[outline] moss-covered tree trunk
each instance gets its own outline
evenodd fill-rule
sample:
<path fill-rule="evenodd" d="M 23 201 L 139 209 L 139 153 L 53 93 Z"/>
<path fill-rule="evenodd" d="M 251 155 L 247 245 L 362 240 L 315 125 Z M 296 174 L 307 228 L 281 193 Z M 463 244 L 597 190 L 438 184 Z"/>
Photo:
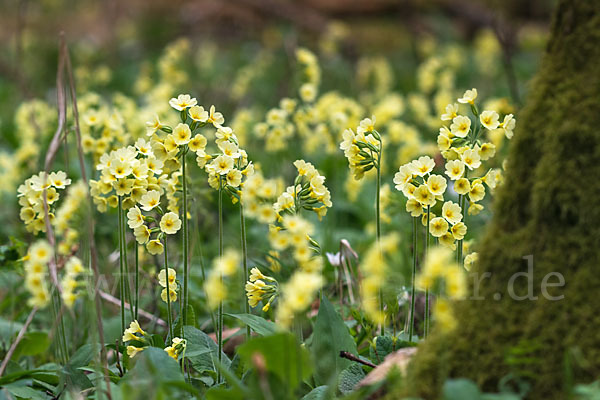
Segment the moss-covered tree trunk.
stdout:
<path fill-rule="evenodd" d="M 574 382 L 587 382 L 600 378 L 600 0 L 559 0 L 555 14 L 550 40 L 539 72 L 533 84 L 525 107 L 520 114 L 510 152 L 505 182 L 498 192 L 494 207 L 495 216 L 480 247 L 480 262 L 475 271 L 481 276 L 487 272 L 491 276 L 481 281 L 478 294 L 485 300 L 466 300 L 455 306 L 460 327 L 450 335 L 435 334 L 421 346 L 408 377 L 410 392 L 428 399 L 436 398 L 445 379 L 456 377 L 471 378 L 486 391 L 496 391 L 501 380 L 508 376 L 531 385 L 528 399 L 565 399 Z M 515 273 L 526 272 L 532 260 L 534 300 L 515 300 L 506 289 Z M 564 278 L 565 286 L 547 288 L 547 297 L 541 289 L 545 276 L 558 271 Z M 522 274 L 514 280 L 514 294 L 524 296 L 528 290 L 527 278 Z M 557 275 L 551 275 L 546 282 L 552 284 L 561 283 Z M 549 296 L 564 296 L 563 300 L 550 300 Z"/>

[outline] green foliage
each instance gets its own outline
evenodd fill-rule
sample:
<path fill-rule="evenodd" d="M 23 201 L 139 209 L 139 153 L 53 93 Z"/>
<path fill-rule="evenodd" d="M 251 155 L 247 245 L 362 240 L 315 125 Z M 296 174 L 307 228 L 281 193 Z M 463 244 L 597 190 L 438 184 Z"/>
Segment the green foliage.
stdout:
<path fill-rule="evenodd" d="M 218 346 L 210 337 L 200 330 L 192 326 L 184 326 L 185 337 L 187 342 L 186 356 L 190 361 L 194 369 L 202 374 L 203 373 L 208 373 L 212 376 L 216 376 L 216 367 L 215 363 L 218 359 Z M 222 354 L 221 363 L 228 368 L 231 362 L 225 354 Z"/>
<path fill-rule="evenodd" d="M 257 361 L 252 359 L 257 356 L 262 357 L 265 370 L 275 375 L 287 386 L 293 390 L 304 380 L 311 376 L 312 368 L 310 361 L 310 356 L 307 350 L 303 348 L 294 335 L 283 332 L 268 336 L 253 338 L 238 348 L 237 352 L 244 363 L 248 366 L 253 366 Z"/>
<path fill-rule="evenodd" d="M 277 331 L 277 326 L 274 322 L 265 320 L 265 319 L 259 316 L 250 314 L 226 314 L 232 317 L 236 318 L 240 320 L 251 328 L 253 332 L 263 336 L 267 336 L 273 334 Z"/>
<path fill-rule="evenodd" d="M 355 342 L 343 320 L 326 297 L 322 296 L 318 314 L 314 327 L 314 331 L 312 339 L 311 350 L 315 364 L 315 381 L 319 384 L 330 384 L 336 379 L 340 372 L 350 365 L 351 361 L 340 357 L 340 351 L 346 351 L 352 354 L 358 355 Z"/>

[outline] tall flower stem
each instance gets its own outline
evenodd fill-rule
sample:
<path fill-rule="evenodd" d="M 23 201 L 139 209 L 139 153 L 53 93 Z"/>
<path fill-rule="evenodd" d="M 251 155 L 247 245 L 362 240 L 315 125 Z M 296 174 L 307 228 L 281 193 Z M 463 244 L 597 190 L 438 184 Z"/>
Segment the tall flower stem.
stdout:
<path fill-rule="evenodd" d="M 121 216 L 122 220 L 121 224 L 122 234 L 122 252 L 121 256 L 123 260 L 124 270 L 124 274 L 123 283 L 128 304 L 129 304 L 130 316 L 133 321 L 135 318 L 132 299 L 128 265 L 127 254 L 126 225 L 127 227 L 125 210 L 121 209 Z"/>
<path fill-rule="evenodd" d="M 134 298 L 135 303 L 134 320 L 138 320 L 139 298 L 139 249 L 137 243 L 138 242 L 134 242 L 135 254 L 135 300 Z"/>
<path fill-rule="evenodd" d="M 223 178 L 219 174 L 218 206 L 218 225 L 219 247 L 219 257 L 223 257 L 223 219 L 222 200 Z M 217 337 L 218 345 L 218 359 L 220 363 L 222 358 L 223 340 L 223 301 L 221 300 L 218 307 L 218 317 L 217 315 L 218 323 Z M 217 380 L 220 384 L 221 378 L 221 374 L 219 369 Z M 222 273 L 220 279 L 222 285 L 223 278 Z"/>
<path fill-rule="evenodd" d="M 182 326 L 185 326 L 187 322 L 187 310 L 189 301 L 188 294 L 189 267 L 188 264 L 188 237 L 187 198 L 186 164 L 186 160 L 187 146 L 185 146 L 183 150 L 181 158 L 182 168 L 182 180 L 183 202 L 183 297 L 182 301 L 183 305 L 182 318 L 183 323 Z"/>
<path fill-rule="evenodd" d="M 457 262 L 460 266 L 461 261 L 463 257 L 462 255 L 463 253 L 463 241 L 462 239 L 458 241 L 457 252 Z M 463 196 L 459 194 L 458 197 L 458 204 L 461 209 L 461 213 L 463 210 Z M 463 218 L 464 220 L 464 215 Z"/>
<path fill-rule="evenodd" d="M 244 211 L 243 203 L 240 198 L 240 217 L 241 239 L 243 271 L 244 274 L 242 282 L 242 288 L 244 288 L 245 283 L 248 278 L 247 250 L 246 233 L 246 229 Z M 250 307 L 248 301 L 244 301 L 246 314 L 250 314 Z M 247 340 L 249 339 L 251 334 L 251 329 L 247 324 L 246 329 L 246 336 Z"/>
<path fill-rule="evenodd" d="M 164 238 L 164 265 L 166 284 L 166 288 L 167 308 L 168 314 L 167 318 L 168 328 L 170 336 L 170 340 L 174 339 L 173 330 L 171 305 L 170 286 L 168 268 L 168 253 L 167 236 L 165 233 Z"/>
<path fill-rule="evenodd" d="M 379 151 L 377 155 L 376 175 L 376 236 L 377 244 L 379 248 L 379 254 L 382 258 L 381 239 L 381 215 L 380 198 L 381 176 L 381 167 L 382 149 L 383 145 L 381 137 L 377 133 L 377 137 L 379 142 Z M 383 320 L 381 326 L 381 335 L 384 336 L 385 334 L 385 323 L 384 302 L 383 291 L 380 287 L 379 294 L 380 309 Z"/>
<path fill-rule="evenodd" d="M 412 341 L 414 331 L 415 303 L 415 281 L 417 266 L 417 239 L 418 217 L 414 217 L 413 220 L 413 266 L 411 280 L 411 303 L 410 314 L 409 337 L 409 341 Z"/>
<path fill-rule="evenodd" d="M 425 314 L 424 321 L 424 337 L 428 337 L 427 336 L 429 332 L 430 314 L 430 297 L 429 290 L 427 287 L 426 292 Z M 428 206 L 427 211 L 427 224 L 426 228 L 425 251 L 425 259 L 428 255 L 429 245 L 430 232 L 429 234 L 430 216 L 430 206 Z"/>
<path fill-rule="evenodd" d="M 119 244 L 119 248 L 120 258 L 119 256 L 120 269 L 119 292 L 121 303 L 120 311 L 121 315 L 121 332 L 125 332 L 125 304 L 124 275 L 123 252 L 123 234 L 122 223 L 123 221 L 122 216 L 123 212 L 122 207 L 122 200 L 121 196 L 118 196 L 118 219 L 119 223 L 118 228 Z"/>

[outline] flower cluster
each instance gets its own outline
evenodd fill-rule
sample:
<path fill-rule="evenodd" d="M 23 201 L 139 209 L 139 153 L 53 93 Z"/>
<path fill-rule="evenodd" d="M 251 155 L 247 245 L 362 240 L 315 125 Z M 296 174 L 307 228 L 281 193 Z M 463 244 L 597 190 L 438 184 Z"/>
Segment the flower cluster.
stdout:
<path fill-rule="evenodd" d="M 374 242 L 366 253 L 364 258 L 360 265 L 364 278 L 361 282 L 360 291 L 361 291 L 362 307 L 369 318 L 374 322 L 379 324 L 384 323 L 385 314 L 382 311 L 379 297 L 383 284 L 386 280 L 387 270 L 386 256 L 393 253 L 396 250 L 399 239 L 398 234 L 389 234 L 381 238 L 379 242 Z"/>
<path fill-rule="evenodd" d="M 251 269 L 251 273 L 248 281 L 246 282 L 245 289 L 249 304 L 252 307 L 256 307 L 258 303 L 268 298 L 267 303 L 261 308 L 264 312 L 268 311 L 273 301 L 275 300 L 279 293 L 279 288 L 277 280 L 269 276 L 263 274 L 258 268 L 255 267 Z"/>
<path fill-rule="evenodd" d="M 204 286 L 207 297 L 208 305 L 211 309 L 217 308 L 219 304 L 227 298 L 228 290 L 223 278 L 228 278 L 234 276 L 239 269 L 241 262 L 241 258 L 239 253 L 231 249 L 227 249 L 223 255 L 215 260 L 213 267 L 206 280 Z"/>
<path fill-rule="evenodd" d="M 277 311 L 277 318 L 283 326 L 289 326 L 293 319 L 295 314 L 302 311 L 308 307 L 312 301 L 316 292 L 325 283 L 321 273 L 323 266 L 323 259 L 318 255 L 319 247 L 317 242 L 309 236 L 314 232 L 314 226 L 298 215 L 291 215 L 287 214 L 282 217 L 281 226 L 271 225 L 269 239 L 272 247 L 278 251 L 291 250 L 294 261 L 298 267 L 288 282 L 282 286 L 282 295 Z"/>
<path fill-rule="evenodd" d="M 256 218 L 259 222 L 267 224 L 275 222 L 277 216 L 273 207 L 274 200 L 283 184 L 274 179 L 266 179 L 258 169 L 254 174 L 250 175 L 244 183 L 242 190 L 242 201 L 246 215 L 251 218 Z"/>
<path fill-rule="evenodd" d="M 450 249 L 443 247 L 436 247 L 431 249 L 426 258 L 421 273 L 417 276 L 416 285 L 424 290 L 427 289 L 442 292 L 450 299 L 463 299 L 466 293 L 466 277 L 462 269 L 456 262 Z M 439 325 L 444 329 L 449 330 L 454 329 L 456 322 L 452 313 L 451 307 L 446 298 L 439 297 L 436 301 L 434 308 L 434 315 Z"/>
<path fill-rule="evenodd" d="M 28 231 L 36 234 L 40 232 L 46 232 L 43 194 L 45 189 L 46 200 L 48 207 L 48 211 L 50 222 L 54 223 L 53 205 L 58 201 L 59 197 L 58 189 L 65 189 L 71 182 L 64 171 L 52 172 L 46 176 L 44 171 L 32 176 L 26 180 L 18 188 L 19 205 L 21 206 L 20 217 L 25 224 Z"/>
<path fill-rule="evenodd" d="M 324 184 L 325 180 L 324 176 L 320 175 L 316 168 L 310 163 L 303 160 L 296 160 L 293 165 L 299 170 L 293 186 L 289 186 L 278 198 L 273 207 L 278 219 L 281 220 L 283 214 L 297 214 L 303 209 L 315 212 L 320 219 L 326 215 L 327 211 L 332 205 L 330 192 Z"/>
<path fill-rule="evenodd" d="M 142 330 L 137 320 L 133 320 L 130 324 L 129 328 L 126 329 L 122 337 L 122 343 L 130 342 L 127 346 L 127 353 L 130 358 L 132 358 L 137 354 L 142 351 L 149 345 L 149 339 L 146 337 L 150 335 Z"/>
<path fill-rule="evenodd" d="M 355 179 L 358 180 L 362 178 L 366 172 L 374 168 L 380 168 L 382 141 L 380 134 L 375 129 L 375 117 L 362 119 L 356 130 L 356 134 L 352 129 L 346 129 L 343 134 L 343 140 L 340 145 L 340 149 L 344 151 L 344 154 L 348 160 L 350 169 Z"/>
<path fill-rule="evenodd" d="M 100 212 L 105 212 L 108 206 L 117 208 L 121 198 L 123 209 L 129 209 L 137 203 L 150 191 L 155 191 L 161 194 L 166 193 L 169 200 L 169 209 L 177 212 L 177 201 L 175 196 L 177 180 L 177 176 L 173 173 L 170 179 L 167 173 L 172 166 L 168 167 L 170 160 L 161 142 L 149 142 L 144 139 L 138 139 L 134 146 L 123 147 L 102 155 L 96 169 L 102 172 L 99 180 L 90 180 L 91 195 L 95 204 Z"/>
<path fill-rule="evenodd" d="M 50 296 L 46 279 L 48 271 L 48 263 L 54 255 L 54 251 L 50 245 L 46 240 L 39 240 L 31 245 L 24 259 L 25 282 L 25 286 L 32 296 L 28 301 L 28 305 L 41 308 L 46 306 L 50 300 Z"/>
<path fill-rule="evenodd" d="M 69 258 L 65 265 L 65 273 L 61 281 L 62 293 L 62 297 L 63 301 L 68 308 L 72 307 L 78 296 L 78 288 L 85 284 L 77 279 L 81 277 L 85 269 L 80 259 L 74 256 Z"/>
<path fill-rule="evenodd" d="M 171 357 L 175 360 L 177 361 L 180 354 L 184 353 L 185 349 L 186 349 L 187 341 L 184 339 L 178 337 L 174 337 L 172 340 L 172 344 L 164 349 L 165 352 Z"/>
<path fill-rule="evenodd" d="M 299 89 L 299 93 L 302 100 L 306 102 L 311 102 L 315 100 L 320 82 L 321 78 L 321 72 L 317 58 L 312 52 L 304 48 L 299 48 L 296 52 L 296 58 L 301 67 L 302 82 L 304 82 Z"/>
<path fill-rule="evenodd" d="M 78 212 L 87 198 L 87 193 L 88 189 L 83 181 L 78 181 L 70 187 L 61 205 L 57 208 L 55 217 L 53 223 L 55 230 L 56 236 L 62 238 L 57 246 L 59 255 L 68 255 L 76 244 L 79 237 L 79 233 L 76 227 L 75 218 Z"/>
<path fill-rule="evenodd" d="M 179 286 L 176 275 L 176 271 L 172 268 L 168 268 L 168 280 L 167 278 L 167 274 L 164 269 L 161 269 L 158 274 L 159 285 L 164 288 L 161 292 L 161 298 L 165 303 L 169 301 L 172 302 L 177 301 L 177 293 Z M 169 300 L 167 298 L 167 288 L 170 296 Z"/>

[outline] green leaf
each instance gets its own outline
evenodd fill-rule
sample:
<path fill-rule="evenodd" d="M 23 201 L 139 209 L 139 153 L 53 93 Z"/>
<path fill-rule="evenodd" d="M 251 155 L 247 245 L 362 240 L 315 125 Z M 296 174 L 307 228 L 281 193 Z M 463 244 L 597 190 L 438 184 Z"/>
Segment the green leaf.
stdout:
<path fill-rule="evenodd" d="M 386 356 L 394 351 L 394 345 L 393 338 L 389 336 L 377 336 L 374 341 L 374 346 L 372 343 L 369 348 L 370 358 L 374 363 L 379 364 L 383 362 Z"/>
<path fill-rule="evenodd" d="M 197 327 L 196 321 L 196 317 L 194 309 L 192 305 L 188 304 L 187 308 L 187 312 L 185 324 L 187 326 L 192 326 Z"/>
<path fill-rule="evenodd" d="M 193 392 L 196 390 L 185 383 L 179 364 L 162 349 L 152 347 L 148 347 L 132 359 L 135 364 L 133 368 L 127 372 L 119 384 L 124 398 L 131 399 L 174 398 L 182 398 L 181 392 Z"/>
<path fill-rule="evenodd" d="M 258 354 L 263 357 L 265 364 L 265 369 L 276 376 L 293 390 L 300 384 L 303 379 L 307 379 L 310 375 L 311 371 L 310 356 L 306 350 L 300 344 L 294 335 L 286 332 L 282 332 L 274 335 L 254 338 L 237 348 L 237 352 L 244 363 L 248 366 L 253 366 L 252 358 Z"/>
<path fill-rule="evenodd" d="M 304 396 L 301 400 L 324 400 L 328 398 L 327 395 L 329 390 L 329 386 L 323 385 L 315 388 L 310 392 Z"/>
<path fill-rule="evenodd" d="M 27 385 L 28 381 L 26 380 L 21 380 L 9 384 L 3 385 L 3 389 L 5 389 L 14 396 L 16 397 L 28 399 L 35 399 L 33 400 L 41 399 L 45 400 L 51 398 L 43 392 L 35 390 Z"/>
<path fill-rule="evenodd" d="M 443 388 L 443 400 L 481 400 L 481 395 L 479 389 L 475 383 L 467 379 L 453 379 L 445 381 Z"/>
<path fill-rule="evenodd" d="M 213 360 L 218 360 L 218 346 L 210 337 L 200 330 L 192 326 L 185 326 L 184 329 L 185 337 L 187 341 L 186 356 L 190 361 L 194 369 L 201 373 L 209 371 L 217 371 Z M 221 355 L 222 362 L 228 369 L 231 362 L 223 352 Z"/>
<path fill-rule="evenodd" d="M 67 364 L 61 371 L 60 378 L 59 387 L 63 387 L 65 386 L 70 389 L 79 389 L 76 391 L 87 389 L 93 387 L 92 383 L 83 371 L 72 367 L 71 365 Z"/>
<path fill-rule="evenodd" d="M 323 296 L 315 324 L 311 348 L 316 367 L 315 376 L 315 380 L 317 384 L 327 384 L 337 377 L 340 372 L 351 365 L 351 361 L 340 357 L 339 354 L 343 350 L 358 356 L 356 345 L 353 338 L 349 332 L 341 317 L 335 310 L 327 298 Z"/>
<path fill-rule="evenodd" d="M 85 344 L 78 349 L 71 357 L 68 364 L 74 368 L 78 368 L 83 367 L 88 365 L 94 357 L 100 350 L 100 345 L 96 343 L 92 343 L 88 344 Z"/>
<path fill-rule="evenodd" d="M 256 333 L 263 336 L 267 336 L 273 334 L 277 332 L 277 326 L 274 322 L 266 320 L 262 317 L 250 314 L 226 314 L 232 317 L 236 318 L 240 320 L 251 328 Z"/>
<path fill-rule="evenodd" d="M 15 360 L 22 356 L 31 356 L 39 354 L 46 352 L 50 345 L 50 341 L 46 332 L 40 332 L 33 331 L 31 332 L 26 332 L 16 349 L 14 354 Z"/>
<path fill-rule="evenodd" d="M 352 363 L 349 367 L 345 369 L 340 373 L 339 378 L 338 388 L 342 394 L 347 394 L 355 390 L 357 384 L 366 376 L 361 366 L 357 363 Z"/>

